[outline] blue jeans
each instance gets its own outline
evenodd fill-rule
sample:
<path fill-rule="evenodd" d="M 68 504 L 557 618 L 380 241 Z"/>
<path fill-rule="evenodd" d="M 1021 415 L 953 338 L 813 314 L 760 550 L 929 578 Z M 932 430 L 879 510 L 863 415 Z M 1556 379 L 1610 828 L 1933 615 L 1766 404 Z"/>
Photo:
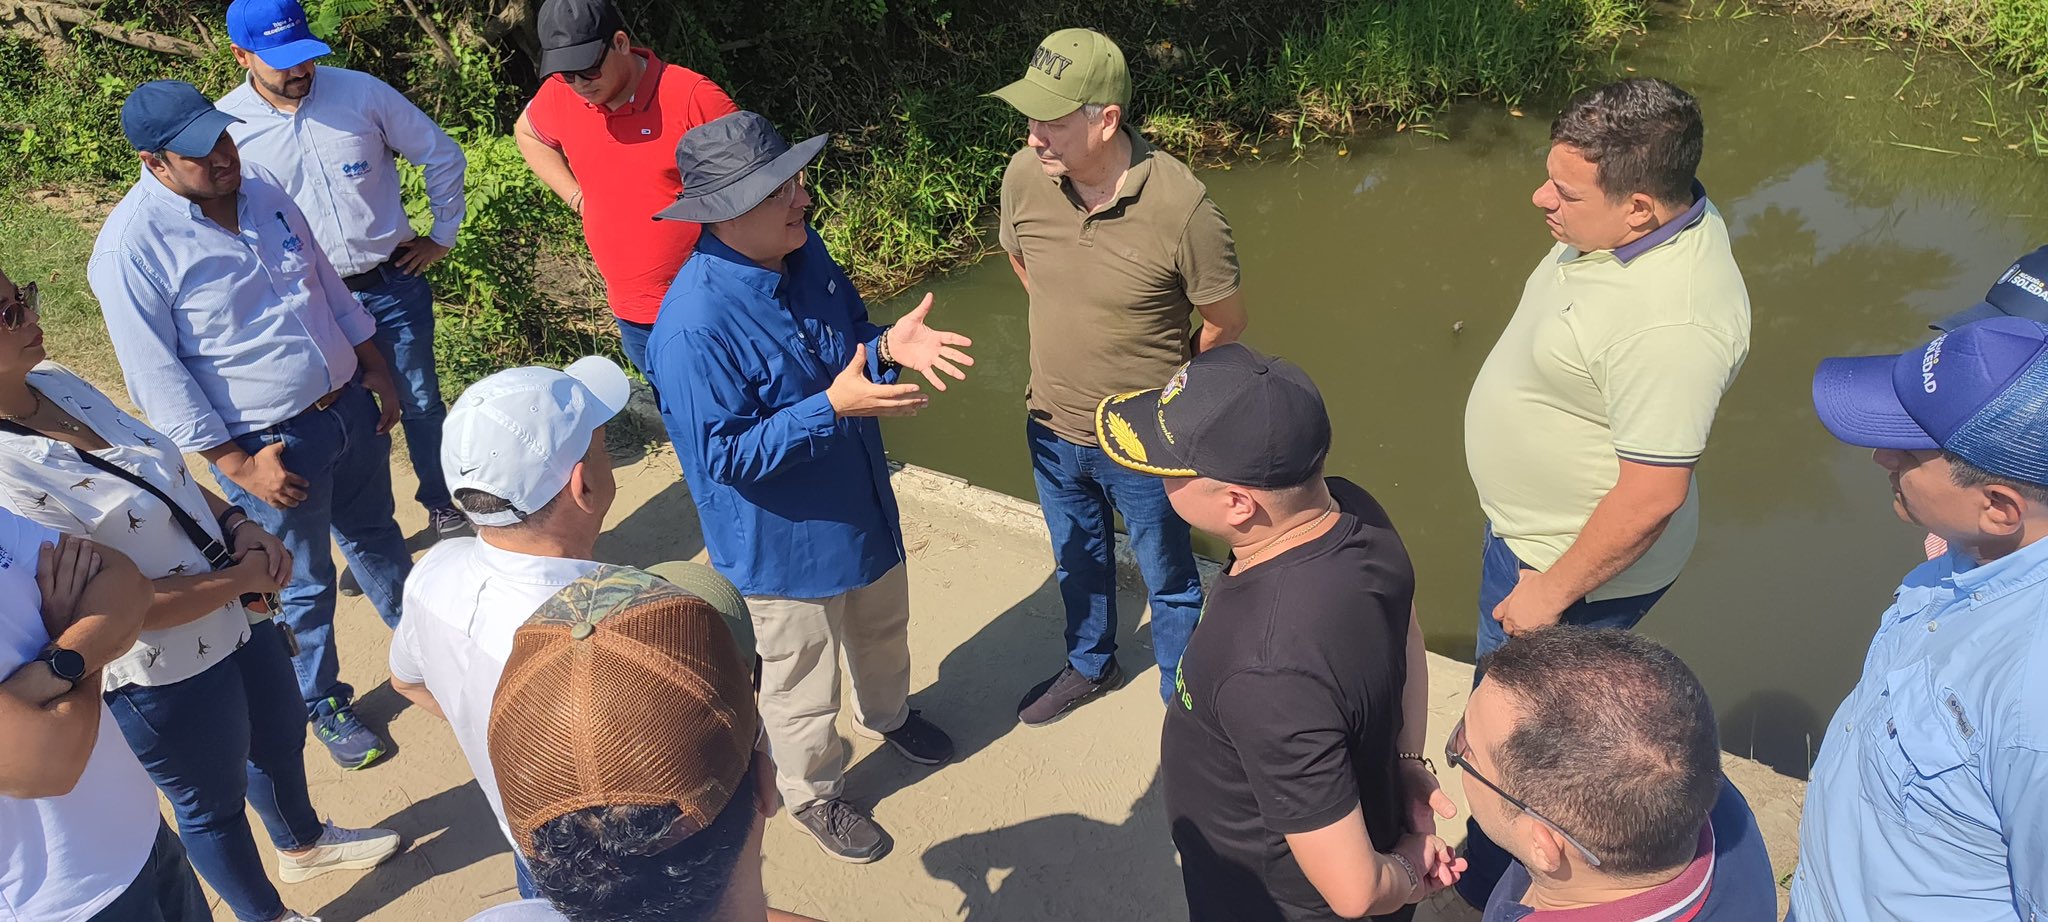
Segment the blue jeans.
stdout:
<path fill-rule="evenodd" d="M 136 877 L 117 898 L 92 916 L 89 922 L 211 922 L 212 916 L 202 890 L 178 838 L 159 819 L 159 829 L 152 849 Z"/>
<path fill-rule="evenodd" d="M 522 899 L 534 899 L 540 896 L 537 886 L 523 857 L 515 848 L 513 856 L 515 863 L 515 888 Z"/>
<path fill-rule="evenodd" d="M 206 671 L 180 682 L 159 686 L 125 685 L 105 695 L 109 709 L 133 751 L 173 807 L 191 861 L 242 922 L 271 922 L 286 909 L 262 865 L 246 815 L 245 803 L 254 806 L 278 850 L 308 848 L 319 839 L 324 825 L 310 802 L 302 752 L 307 730 L 302 709 L 293 697 L 296 683 L 278 624 L 254 624 L 247 642 Z"/>
<path fill-rule="evenodd" d="M 401 424 L 406 437 L 410 462 L 418 480 L 415 500 L 430 511 L 453 505 L 440 462 L 443 423 L 447 413 L 435 364 L 434 343 L 435 320 L 432 290 L 423 276 L 408 275 L 387 266 L 373 270 L 384 277 L 379 287 L 355 293 L 356 298 L 375 320 L 378 327 L 374 341 L 389 367 L 401 401 Z"/>
<path fill-rule="evenodd" d="M 1170 700 L 1175 670 L 1200 615 L 1203 593 L 1193 553 L 1189 527 L 1169 506 L 1162 480 L 1122 467 L 1096 447 L 1073 444 L 1034 421 L 1027 421 L 1027 436 L 1039 502 L 1048 525 L 1055 554 L 1056 577 L 1068 619 L 1065 635 L 1070 666 L 1093 680 L 1102 677 L 1115 653 L 1117 626 L 1113 513 L 1121 512 L 1149 593 L 1153 650 L 1160 668 L 1161 695 Z"/>
<path fill-rule="evenodd" d="M 620 334 L 623 350 L 634 368 L 638 369 L 653 395 L 666 433 L 675 433 L 680 431 L 654 382 L 655 378 L 651 371 L 647 357 L 647 343 L 653 330 L 652 324 L 641 324 L 614 317 Z"/>
<path fill-rule="evenodd" d="M 1483 676 L 1484 657 L 1505 644 L 1508 638 L 1500 624 L 1492 616 L 1493 609 L 1510 594 L 1526 567 L 1504 541 L 1487 528 L 1484 538 L 1475 657 L 1474 688 Z M 1461 896 L 1474 907 L 1482 907 L 1514 858 L 1489 839 L 1475 821 L 1468 819 L 1467 856 L 1468 868 L 1456 886 Z M 1565 609 L 1559 623 L 1595 628 L 1632 629 L 1668 590 L 1668 586 L 1643 595 L 1594 601 L 1581 600 Z"/>
<path fill-rule="evenodd" d="M 293 660 L 301 694 L 309 714 L 314 704 L 330 696 L 350 701 L 354 691 L 340 680 L 333 633 L 336 574 L 330 543 L 331 531 L 365 593 L 389 627 L 399 624 L 402 585 L 413 564 L 393 515 L 394 507 L 389 468 L 390 438 L 375 431 L 379 413 L 367 390 L 351 383 L 326 411 L 309 410 L 273 427 L 236 437 L 234 443 L 252 456 L 271 443 L 283 442 L 282 462 L 288 470 L 308 480 L 306 500 L 287 511 L 273 507 L 247 492 L 216 468 L 214 473 L 229 501 L 243 506 L 259 525 L 279 537 L 295 561 L 290 584 L 282 591 L 280 620 L 292 629 L 301 650 Z"/>

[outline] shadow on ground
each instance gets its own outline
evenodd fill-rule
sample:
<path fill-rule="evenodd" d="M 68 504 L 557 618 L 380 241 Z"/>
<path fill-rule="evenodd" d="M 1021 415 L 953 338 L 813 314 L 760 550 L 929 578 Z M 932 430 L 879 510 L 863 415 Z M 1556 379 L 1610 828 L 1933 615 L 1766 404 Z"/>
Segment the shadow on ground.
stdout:
<path fill-rule="evenodd" d="M 471 835 L 470 830 L 494 828 L 496 821 L 477 783 L 473 781 L 414 803 L 390 817 L 374 825 L 401 833 L 408 849 L 370 874 L 363 875 L 350 889 L 321 907 L 315 914 L 328 922 L 354 922 L 379 910 L 408 891 L 440 875 L 462 868 L 510 850 L 502 835 Z M 503 891 L 511 891 L 515 882 L 508 876 L 503 882 Z"/>
<path fill-rule="evenodd" d="M 704 547 L 698 511 L 685 483 L 678 474 L 674 481 L 623 519 L 607 529 L 597 540 L 595 559 L 608 563 L 637 567 L 644 567 L 671 560 L 688 560 L 701 552 Z M 623 474 L 628 463 L 619 463 L 614 468 Z M 665 465 L 654 465 L 654 471 L 673 470 Z"/>
<path fill-rule="evenodd" d="M 1065 664 L 1064 611 L 1056 583 L 1049 575 L 1033 592 L 1018 601 L 944 656 L 934 682 L 912 694 L 911 705 L 951 735 L 956 745 L 955 763 L 966 762 L 1008 732 L 1039 732 L 1017 723 L 1017 704 L 1030 688 L 1057 672 Z M 848 769 L 844 791 L 850 800 L 868 806 L 879 804 L 939 769 L 908 762 L 886 746 L 875 750 Z M 1142 590 L 1124 586 L 1119 593 L 1118 661 L 1126 672 L 1128 692 L 1157 688 L 1158 678 Z"/>

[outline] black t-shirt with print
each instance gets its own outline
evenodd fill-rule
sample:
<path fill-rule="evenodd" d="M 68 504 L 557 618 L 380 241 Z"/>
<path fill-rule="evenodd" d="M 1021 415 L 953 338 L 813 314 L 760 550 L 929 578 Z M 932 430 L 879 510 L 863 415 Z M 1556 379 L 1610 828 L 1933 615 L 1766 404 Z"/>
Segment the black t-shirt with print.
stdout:
<path fill-rule="evenodd" d="M 1402 725 L 1402 695 L 1414 577 L 1409 557 L 1381 505 L 1364 490 L 1338 477 L 1327 480 L 1339 509 L 1338 521 L 1326 533 L 1238 575 L 1218 577 L 1181 663 L 1181 685 L 1169 706 L 1162 737 L 1163 790 L 1193 922 L 1253 922 L 1338 919 L 1293 859 L 1283 835 L 1323 829 L 1360 805 L 1375 849 L 1390 851 L 1402 834 L 1396 739 Z"/>

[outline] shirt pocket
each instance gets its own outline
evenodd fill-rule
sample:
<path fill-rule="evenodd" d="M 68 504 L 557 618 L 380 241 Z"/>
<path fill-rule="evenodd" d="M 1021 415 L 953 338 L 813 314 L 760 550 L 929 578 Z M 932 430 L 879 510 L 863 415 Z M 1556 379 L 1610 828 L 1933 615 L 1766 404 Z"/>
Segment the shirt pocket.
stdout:
<path fill-rule="evenodd" d="M 310 289 L 315 242 L 308 228 L 294 221 L 281 209 L 256 221 L 256 250 L 272 280 L 274 288 L 280 297 L 287 297 L 296 290 Z"/>
<path fill-rule="evenodd" d="M 1937 833 L 1955 825 L 1980 825 L 1971 815 L 1968 787 L 1975 783 L 1969 772 L 1961 770 L 1971 761 L 1967 742 L 1977 735 L 1975 721 L 1954 691 L 1934 686 L 1926 662 L 1917 662 L 1885 674 L 1885 697 L 1863 727 L 1870 738 L 1866 751 L 1864 794 L 1881 815 L 1916 833 Z"/>

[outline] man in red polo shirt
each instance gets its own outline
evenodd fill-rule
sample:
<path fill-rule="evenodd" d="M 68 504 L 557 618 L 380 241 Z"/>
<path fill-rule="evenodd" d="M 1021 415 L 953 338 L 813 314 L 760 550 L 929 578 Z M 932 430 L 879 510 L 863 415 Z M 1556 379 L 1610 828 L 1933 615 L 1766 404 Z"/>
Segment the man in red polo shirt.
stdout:
<path fill-rule="evenodd" d="M 674 156 L 677 143 L 689 129 L 738 110 L 726 93 L 702 74 L 660 60 L 649 50 L 632 46 L 622 18 L 610 0 L 547 0 L 539 14 L 541 86 L 514 126 L 515 139 L 531 170 L 582 216 L 586 242 L 605 282 L 627 357 L 645 375 L 645 345 L 665 293 L 697 242 L 701 226 L 690 222 L 653 220 L 655 213 L 673 204 L 683 191 Z"/>

